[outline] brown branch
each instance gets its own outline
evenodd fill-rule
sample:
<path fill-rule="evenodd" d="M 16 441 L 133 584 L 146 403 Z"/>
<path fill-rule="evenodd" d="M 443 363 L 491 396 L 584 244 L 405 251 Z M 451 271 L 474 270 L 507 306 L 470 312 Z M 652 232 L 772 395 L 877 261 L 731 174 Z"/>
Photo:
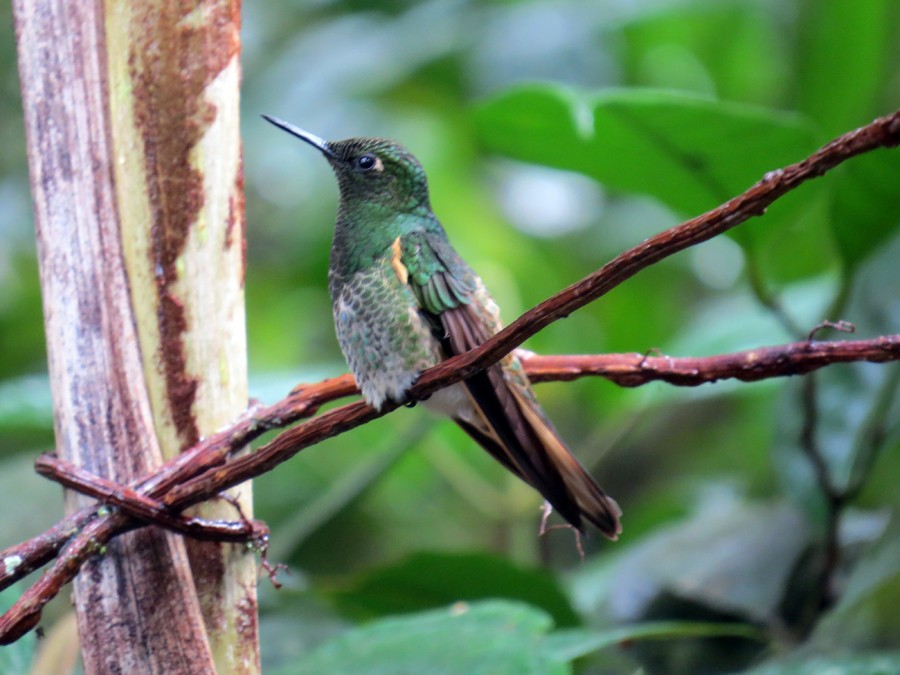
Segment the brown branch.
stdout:
<path fill-rule="evenodd" d="M 65 518 L 43 533 L 26 541 L 0 552 L 0 590 L 4 589 L 53 560 L 69 540 L 97 516 L 96 510 L 87 508 Z M 0 629 L 0 637 L 4 633 Z"/>
<path fill-rule="evenodd" d="M 125 514 L 146 524 L 154 524 L 197 540 L 239 543 L 252 543 L 260 547 L 268 540 L 269 528 L 263 522 L 247 519 L 238 511 L 239 520 L 227 521 L 212 521 L 194 517 L 183 516 L 168 510 L 164 504 L 129 487 L 120 485 L 101 477 L 93 475 L 66 461 L 58 458 L 50 453 L 38 458 L 35 465 L 37 473 L 70 489 L 99 500 L 102 504 L 114 506 Z"/>
<path fill-rule="evenodd" d="M 649 356 L 635 353 L 627 354 L 552 356 L 532 356 L 523 360 L 530 379 L 534 382 L 566 381 L 588 376 L 599 376 L 626 387 L 637 387 L 657 380 L 680 386 L 694 386 L 729 379 L 751 382 L 774 377 L 805 374 L 831 364 L 853 362 L 884 362 L 900 360 L 900 335 L 888 335 L 869 340 L 830 342 L 800 342 L 709 357 L 687 357 Z"/>
<path fill-rule="evenodd" d="M 259 407 L 251 408 L 233 422 L 232 426 L 202 441 L 196 447 L 166 463 L 154 474 L 129 486 L 146 494 L 157 495 L 186 479 L 198 471 L 221 463 L 230 452 L 243 447 L 263 433 L 283 425 L 277 423 L 284 414 L 284 419 L 295 421 L 300 417 L 290 418 L 291 413 L 283 409 L 287 404 L 301 417 L 308 406 L 313 406 L 309 414 L 314 414 L 316 407 L 322 403 L 322 399 L 314 396 L 308 398 L 308 404 L 299 401 L 292 395 L 267 409 L 273 412 L 267 419 L 259 419 Z M 49 530 L 23 543 L 0 552 L 0 591 L 53 559 L 73 535 L 81 530 L 96 514 L 96 507 L 88 507 L 66 517 Z M 327 395 L 331 390 L 328 381 L 321 383 L 321 393 Z M 351 394 L 354 387 L 350 378 Z"/>
<path fill-rule="evenodd" d="M 864 361 L 881 362 L 900 360 L 900 335 L 890 335 L 868 340 L 833 342 L 801 342 L 709 357 L 647 356 L 639 353 L 588 355 L 522 355 L 523 364 L 532 382 L 567 381 L 589 376 L 602 377 L 623 386 L 634 387 L 656 381 L 662 381 L 679 386 L 694 386 L 729 379 L 749 382 L 780 376 L 804 374 L 830 364 Z M 219 469 L 229 454 L 270 430 L 285 426 L 315 413 L 321 405 L 358 393 L 351 375 L 345 375 L 315 384 L 305 384 L 298 387 L 286 398 L 270 406 L 249 411 L 230 428 L 207 439 L 163 468 L 159 473 L 132 488 L 151 495 L 164 494 L 180 483 L 209 469 Z M 22 560 L 7 574 L 0 568 L 0 589 L 44 564 L 56 554 L 68 538 L 86 524 L 95 511 L 89 509 L 63 521 L 42 535 L 0 554 L 0 560 L 10 558 Z M 38 459 L 38 471 L 44 460 Z M 81 490 L 92 496 L 104 496 Z"/>
<path fill-rule="evenodd" d="M 95 512 L 82 528 L 71 536 L 61 549 L 51 568 L 42 574 L 38 581 L 28 589 L 0 619 L 0 645 L 8 644 L 15 641 L 38 624 L 44 606 L 59 593 L 63 586 L 72 581 L 83 565 L 94 555 L 102 552 L 112 533 L 121 534 L 133 528 L 133 522 L 119 513 L 100 518 Z"/>
<path fill-rule="evenodd" d="M 725 232 L 755 216 L 761 216 L 775 200 L 807 181 L 822 175 L 849 158 L 879 148 L 893 147 L 900 143 L 900 109 L 867 125 L 837 138 L 803 161 L 772 172 L 746 191 L 723 205 L 652 237 L 621 254 L 598 270 L 531 309 L 478 348 L 449 360 L 423 374 L 416 385 L 415 394 L 424 395 L 437 389 L 450 371 L 464 379 L 496 362 L 512 349 L 553 322 L 568 315 L 600 297 L 641 270 L 673 254 Z"/>
<path fill-rule="evenodd" d="M 881 147 L 891 147 L 900 143 L 900 110 L 836 139 L 803 161 L 767 175 L 749 190 L 720 207 L 652 237 L 624 253 L 594 273 L 533 308 L 481 346 L 425 371 L 409 392 L 410 400 L 420 400 L 438 389 L 468 377 L 494 363 L 547 325 L 586 305 L 645 268 L 681 250 L 711 238 L 755 216 L 762 215 L 769 204 L 806 181 L 819 176 L 851 157 Z M 296 389 L 283 401 L 246 415 L 231 428 L 203 441 L 131 488 L 175 511 L 207 499 L 224 489 L 265 472 L 306 447 L 384 415 L 397 405 L 386 406 L 379 413 L 362 402 L 348 404 L 286 431 L 254 453 L 228 460 L 229 455 L 266 431 L 314 414 L 321 404 L 353 392 L 352 381 L 348 376 Z M 560 359 L 564 362 L 545 366 L 543 374 L 534 373 L 536 381 L 550 380 L 553 367 L 563 380 L 586 374 L 603 375 L 628 387 L 659 379 L 682 385 L 694 385 L 727 377 L 745 380 L 806 372 L 833 362 L 860 360 L 898 360 L 898 336 L 848 343 L 807 342 L 703 359 L 676 359 L 629 354 L 606 357 L 533 357 L 526 366 L 537 371 L 541 359 Z M 88 523 L 66 546 L 53 567 L 0 619 L 0 642 L 7 641 L 35 624 L 44 605 L 92 553 L 119 532 L 138 525 L 122 513 L 95 518 L 95 513 L 77 515 Z M 38 548 L 44 557 L 59 542 L 59 531 L 49 537 L 52 544 Z M 0 555 L 1 561 L 26 549 L 15 546 Z M 0 579 L 2 584 L 19 577 L 15 570 Z M 572 367 L 578 358 L 589 361 L 580 365 Z M 602 359 L 613 359 L 604 366 Z"/>
<path fill-rule="evenodd" d="M 230 428 L 206 440 L 169 463 L 157 473 L 133 487 L 154 500 L 162 496 L 168 513 L 213 496 L 228 486 L 267 471 L 308 446 L 381 415 L 361 402 L 351 403 L 287 431 L 252 454 L 226 461 L 230 454 L 266 432 L 312 415 L 324 404 L 359 392 L 349 374 L 314 384 L 298 386 L 289 396 L 274 405 L 249 411 Z M 772 377 L 802 374 L 830 364 L 862 361 L 881 362 L 900 360 L 900 335 L 890 335 L 868 340 L 837 342 L 804 342 L 708 357 L 675 357 L 632 354 L 551 356 L 523 355 L 525 369 L 534 382 L 567 381 L 588 376 L 600 376 L 629 388 L 659 380 L 681 386 L 693 386 L 726 379 L 756 381 Z M 76 531 L 80 534 L 68 543 L 56 564 L 0 620 L 0 643 L 14 639 L 32 627 L 29 622 L 96 550 L 112 537 L 139 525 L 121 513 L 97 519 L 96 509 L 87 509 L 69 518 L 41 536 L 0 553 L 0 561 L 16 560 L 16 566 L 0 568 L 0 589 L 50 560 Z M 90 495 L 109 498 L 108 492 L 83 490 Z M 46 459 L 38 460 L 41 467 L 53 464 Z M 78 490 L 75 480 L 68 485 Z"/>
<path fill-rule="evenodd" d="M 727 378 L 754 381 L 770 377 L 806 373 L 833 362 L 899 360 L 900 356 L 900 334 L 849 343 L 826 343 L 804 342 L 713 357 L 697 358 L 646 357 L 638 354 L 619 355 L 530 357 L 524 361 L 526 371 L 538 381 L 551 379 L 569 380 L 588 375 L 601 375 L 626 386 L 638 386 L 658 379 L 685 386 L 692 386 Z M 331 411 L 283 433 L 251 454 L 229 461 L 225 467 L 210 470 L 172 489 L 163 500 L 172 508 L 182 508 L 215 494 L 226 487 L 245 481 L 268 471 L 307 447 L 379 417 L 397 406 L 386 407 L 380 413 L 359 401 Z M 431 391 L 417 383 L 410 393 L 418 399 L 420 389 Z M 442 364 L 425 372 L 421 379 L 440 368 Z M 544 373 L 539 372 L 543 361 Z"/>
<path fill-rule="evenodd" d="M 730 379 L 751 382 L 775 377 L 805 374 L 831 364 L 854 362 L 884 362 L 900 360 L 900 335 L 889 335 L 869 340 L 830 342 L 800 342 L 708 357 L 649 356 L 638 353 L 586 355 L 552 355 L 522 354 L 523 365 L 532 382 L 570 381 L 588 376 L 601 377 L 625 387 L 637 387 L 657 380 L 678 386 L 695 386 Z M 154 494 L 204 467 L 218 469 L 226 456 L 265 431 L 285 426 L 299 419 L 312 415 L 321 404 L 359 393 L 351 376 L 346 374 L 317 384 L 305 384 L 298 387 L 285 399 L 265 409 L 258 409 L 218 437 L 211 438 L 158 476 L 168 474 L 167 480 L 144 481 L 144 489 L 151 488 Z M 38 473 L 103 502 L 126 508 L 130 505 L 135 510 L 128 515 L 182 532 L 183 526 L 174 524 L 159 514 L 162 504 L 137 492 L 88 475 L 52 456 L 43 456 L 35 462 Z M 83 523 L 64 521 L 38 539 L 58 542 L 71 536 Z M 249 537 L 249 531 L 234 531 L 235 541 Z M 133 500 L 144 500 L 154 506 L 145 509 Z M 42 554 L 52 557 L 62 544 Z M 23 559 L 32 559 L 37 555 L 29 552 Z M 210 532 L 210 538 L 217 538 L 217 532 Z"/>

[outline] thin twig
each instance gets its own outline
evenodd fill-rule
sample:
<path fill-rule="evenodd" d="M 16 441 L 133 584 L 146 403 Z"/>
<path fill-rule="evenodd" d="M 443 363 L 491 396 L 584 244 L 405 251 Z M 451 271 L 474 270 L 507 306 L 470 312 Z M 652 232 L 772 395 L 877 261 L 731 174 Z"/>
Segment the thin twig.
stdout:
<path fill-rule="evenodd" d="M 821 322 L 810 331 L 807 338 L 809 342 L 813 342 L 817 334 L 823 330 L 830 328 L 840 332 L 849 333 L 855 333 L 856 329 L 855 325 L 853 323 L 843 320 L 835 322 L 829 320 L 825 320 Z"/>

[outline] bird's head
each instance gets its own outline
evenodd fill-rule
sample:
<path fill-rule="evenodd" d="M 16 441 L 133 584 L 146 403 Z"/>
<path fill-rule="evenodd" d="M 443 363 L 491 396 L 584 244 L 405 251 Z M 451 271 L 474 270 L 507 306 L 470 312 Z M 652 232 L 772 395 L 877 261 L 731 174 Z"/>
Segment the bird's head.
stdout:
<path fill-rule="evenodd" d="M 343 207 L 349 207 L 357 204 L 374 203 L 403 212 L 408 212 L 423 208 L 430 210 L 426 175 L 419 161 L 401 145 L 388 139 L 361 137 L 337 141 L 328 141 L 275 117 L 262 115 L 267 121 L 318 149 L 326 158 L 337 176 Z"/>

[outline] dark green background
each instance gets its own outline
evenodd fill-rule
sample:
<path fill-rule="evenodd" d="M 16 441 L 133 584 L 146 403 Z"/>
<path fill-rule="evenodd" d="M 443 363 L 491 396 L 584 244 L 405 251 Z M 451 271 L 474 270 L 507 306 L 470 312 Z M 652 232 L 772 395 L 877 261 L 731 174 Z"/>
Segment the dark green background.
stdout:
<path fill-rule="evenodd" d="M 617 545 L 590 536 L 582 563 L 568 531 L 537 537 L 540 499 L 502 470 L 452 426 L 419 409 L 404 410 L 309 450 L 256 482 L 257 513 L 273 527 L 273 557 L 293 569 L 281 593 L 261 584 L 262 644 L 266 672 L 568 672 L 572 659 L 580 672 L 725 672 L 757 666 L 764 672 L 898 672 L 900 662 L 900 559 L 897 365 L 836 366 L 817 377 L 818 439 L 835 484 L 861 487 L 844 518 L 838 604 L 822 615 L 805 614 L 824 521 L 822 496 L 797 443 L 804 420 L 799 379 L 681 389 L 660 383 L 629 391 L 600 380 L 541 385 L 537 393 L 566 439 L 624 509 L 624 535 Z M 252 396 L 273 402 L 297 383 L 344 372 L 331 324 L 325 277 L 337 192 L 328 166 L 309 148 L 289 141 L 258 117 L 266 111 L 329 138 L 376 134 L 401 140 L 429 171 L 434 207 L 460 252 L 483 277 L 508 320 L 657 231 L 718 205 L 774 169 L 802 158 L 833 137 L 895 109 L 900 101 L 900 3 L 889 0 L 594 2 L 432 0 L 416 3 L 361 0 L 244 4 L 243 119 L 248 229 L 247 305 Z M 526 345 L 540 353 L 660 352 L 676 356 L 699 356 L 793 341 L 824 319 L 853 321 L 860 339 L 900 332 L 900 156 L 895 149 L 856 159 L 775 204 L 765 217 L 644 271 L 600 301 L 543 331 Z M 31 473 L 35 454 L 52 446 L 52 425 L 10 9 L 0 7 L 0 204 L 0 547 L 35 534 L 61 514 L 60 491 Z M 370 619 L 427 610 L 431 613 L 369 624 Z"/>

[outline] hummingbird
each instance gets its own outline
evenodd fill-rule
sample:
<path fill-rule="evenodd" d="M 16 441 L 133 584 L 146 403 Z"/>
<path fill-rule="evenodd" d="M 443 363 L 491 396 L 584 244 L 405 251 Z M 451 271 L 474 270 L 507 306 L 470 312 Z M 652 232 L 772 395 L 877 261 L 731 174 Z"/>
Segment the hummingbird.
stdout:
<path fill-rule="evenodd" d="M 336 174 L 340 196 L 329 266 L 328 282 L 338 343 L 363 396 L 377 410 L 388 401 L 405 402 L 407 391 L 423 370 L 479 346 L 502 328 L 498 309 L 481 280 L 455 250 L 431 208 L 426 173 L 417 159 L 401 145 L 388 139 L 359 137 L 330 142 L 271 115 L 262 118 L 319 150 Z M 621 533 L 619 506 L 601 488 L 569 450 L 538 403 L 520 360 L 512 353 L 497 364 L 461 382 L 437 391 L 424 404 L 450 417 L 505 468 L 539 492 L 550 506 L 581 533 L 586 520 L 612 541 Z"/>

